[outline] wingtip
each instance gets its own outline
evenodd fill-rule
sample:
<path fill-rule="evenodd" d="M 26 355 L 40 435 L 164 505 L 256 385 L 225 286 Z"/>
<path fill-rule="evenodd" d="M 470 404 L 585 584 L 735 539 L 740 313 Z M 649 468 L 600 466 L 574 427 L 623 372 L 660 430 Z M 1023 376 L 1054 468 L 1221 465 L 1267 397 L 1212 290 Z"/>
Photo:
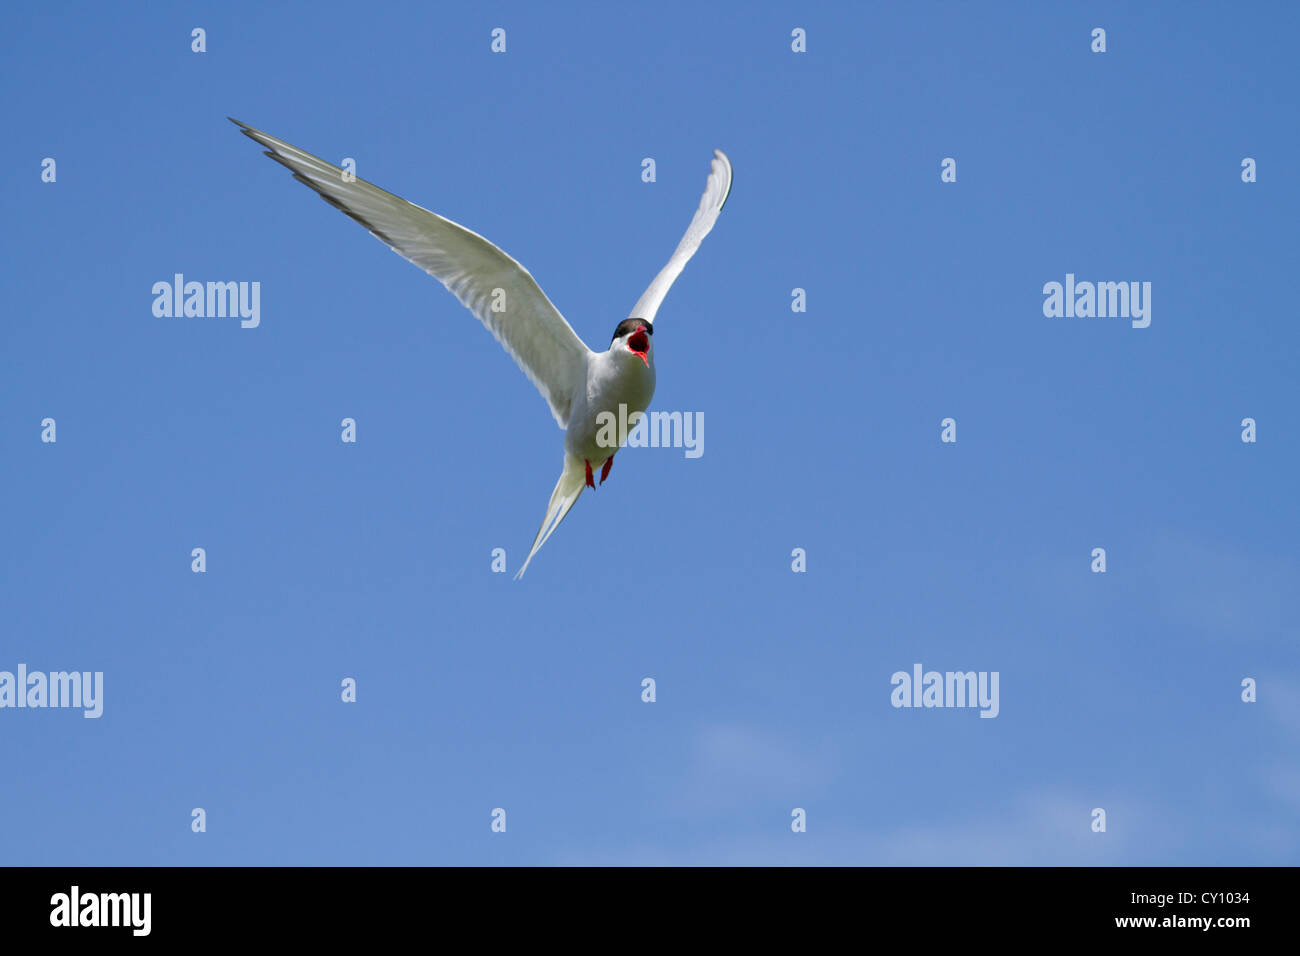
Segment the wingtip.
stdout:
<path fill-rule="evenodd" d="M 727 189 L 718 208 L 720 212 L 724 208 L 734 184 L 734 170 L 729 159 L 721 149 L 715 148 L 714 153 L 715 160 L 722 162 L 726 169 L 728 178 Z"/>
<path fill-rule="evenodd" d="M 228 115 L 227 119 L 238 127 L 239 131 L 244 135 L 263 145 L 270 145 L 263 142 L 260 132 L 254 128 Z"/>
<path fill-rule="evenodd" d="M 237 126 L 240 132 L 251 139 L 265 146 L 271 145 L 263 140 L 266 135 L 259 130 L 230 116 L 226 116 L 228 120 Z"/>

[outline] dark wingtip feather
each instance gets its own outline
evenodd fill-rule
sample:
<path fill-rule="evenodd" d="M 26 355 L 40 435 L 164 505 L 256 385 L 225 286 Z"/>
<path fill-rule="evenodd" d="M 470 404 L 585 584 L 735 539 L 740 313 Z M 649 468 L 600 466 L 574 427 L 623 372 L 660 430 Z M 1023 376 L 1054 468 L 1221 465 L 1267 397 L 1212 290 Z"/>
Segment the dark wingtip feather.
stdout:
<path fill-rule="evenodd" d="M 718 207 L 720 212 L 724 208 L 734 185 L 734 169 L 728 157 L 719 150 L 715 148 L 715 154 L 720 154 L 728 168 L 729 174 L 729 179 L 727 187 L 727 191 Z"/>

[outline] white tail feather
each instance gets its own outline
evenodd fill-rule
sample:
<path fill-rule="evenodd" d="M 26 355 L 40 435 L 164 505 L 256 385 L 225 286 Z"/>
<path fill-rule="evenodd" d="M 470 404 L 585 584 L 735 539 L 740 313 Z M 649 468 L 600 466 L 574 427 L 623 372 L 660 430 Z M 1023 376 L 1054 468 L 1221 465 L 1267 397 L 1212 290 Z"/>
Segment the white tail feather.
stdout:
<path fill-rule="evenodd" d="M 521 579 L 533 557 L 563 520 L 586 486 L 586 463 L 566 453 L 564 467 L 550 499 L 546 515 L 538 531 L 528 556 L 515 576 L 515 580 Z"/>

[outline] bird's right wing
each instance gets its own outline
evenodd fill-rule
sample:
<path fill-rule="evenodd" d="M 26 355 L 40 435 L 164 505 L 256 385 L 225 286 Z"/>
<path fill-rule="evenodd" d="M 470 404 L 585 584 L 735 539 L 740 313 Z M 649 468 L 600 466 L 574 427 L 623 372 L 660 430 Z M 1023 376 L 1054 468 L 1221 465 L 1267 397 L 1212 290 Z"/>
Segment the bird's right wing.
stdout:
<path fill-rule="evenodd" d="M 266 154 L 292 171 L 295 178 L 317 192 L 323 199 L 357 221 L 396 252 L 442 282 L 486 326 L 542 394 L 561 428 L 567 426 L 576 385 L 585 380 L 588 349 L 527 271 L 518 262 L 483 237 L 428 210 L 393 195 L 279 139 L 232 119 L 246 135 L 266 147 Z"/>
<path fill-rule="evenodd" d="M 713 227 L 730 192 L 732 181 L 732 170 L 729 160 L 721 150 L 715 149 L 709 176 L 697 210 L 669 262 L 659 273 L 639 299 L 628 317 L 642 319 L 653 324 L 655 316 L 667 292 Z"/>

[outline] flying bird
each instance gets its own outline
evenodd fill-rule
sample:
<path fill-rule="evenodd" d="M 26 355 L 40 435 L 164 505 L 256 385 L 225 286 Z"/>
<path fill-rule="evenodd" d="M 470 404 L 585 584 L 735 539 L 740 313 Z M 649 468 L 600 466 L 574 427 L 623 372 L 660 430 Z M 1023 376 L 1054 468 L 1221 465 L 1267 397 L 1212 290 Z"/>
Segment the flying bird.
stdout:
<path fill-rule="evenodd" d="M 630 317 L 617 323 L 608 350 L 596 353 L 583 342 L 522 265 L 486 239 L 460 225 L 386 191 L 288 143 L 230 118 L 245 134 L 263 146 L 267 156 L 288 168 L 296 179 L 317 192 L 321 198 L 361 224 L 393 250 L 443 283 L 488 329 L 544 397 L 558 425 L 565 430 L 563 468 L 526 560 L 514 577 L 521 578 L 532 559 L 569 512 L 586 486 L 595 488 L 593 469 L 599 468 L 602 485 L 608 476 L 624 434 L 611 445 L 602 412 L 618 417 L 623 404 L 629 421 L 648 407 L 655 389 L 654 320 L 667 292 L 714 225 L 731 189 L 732 171 L 726 155 L 716 149 L 702 199 L 674 254 L 634 305 Z"/>

